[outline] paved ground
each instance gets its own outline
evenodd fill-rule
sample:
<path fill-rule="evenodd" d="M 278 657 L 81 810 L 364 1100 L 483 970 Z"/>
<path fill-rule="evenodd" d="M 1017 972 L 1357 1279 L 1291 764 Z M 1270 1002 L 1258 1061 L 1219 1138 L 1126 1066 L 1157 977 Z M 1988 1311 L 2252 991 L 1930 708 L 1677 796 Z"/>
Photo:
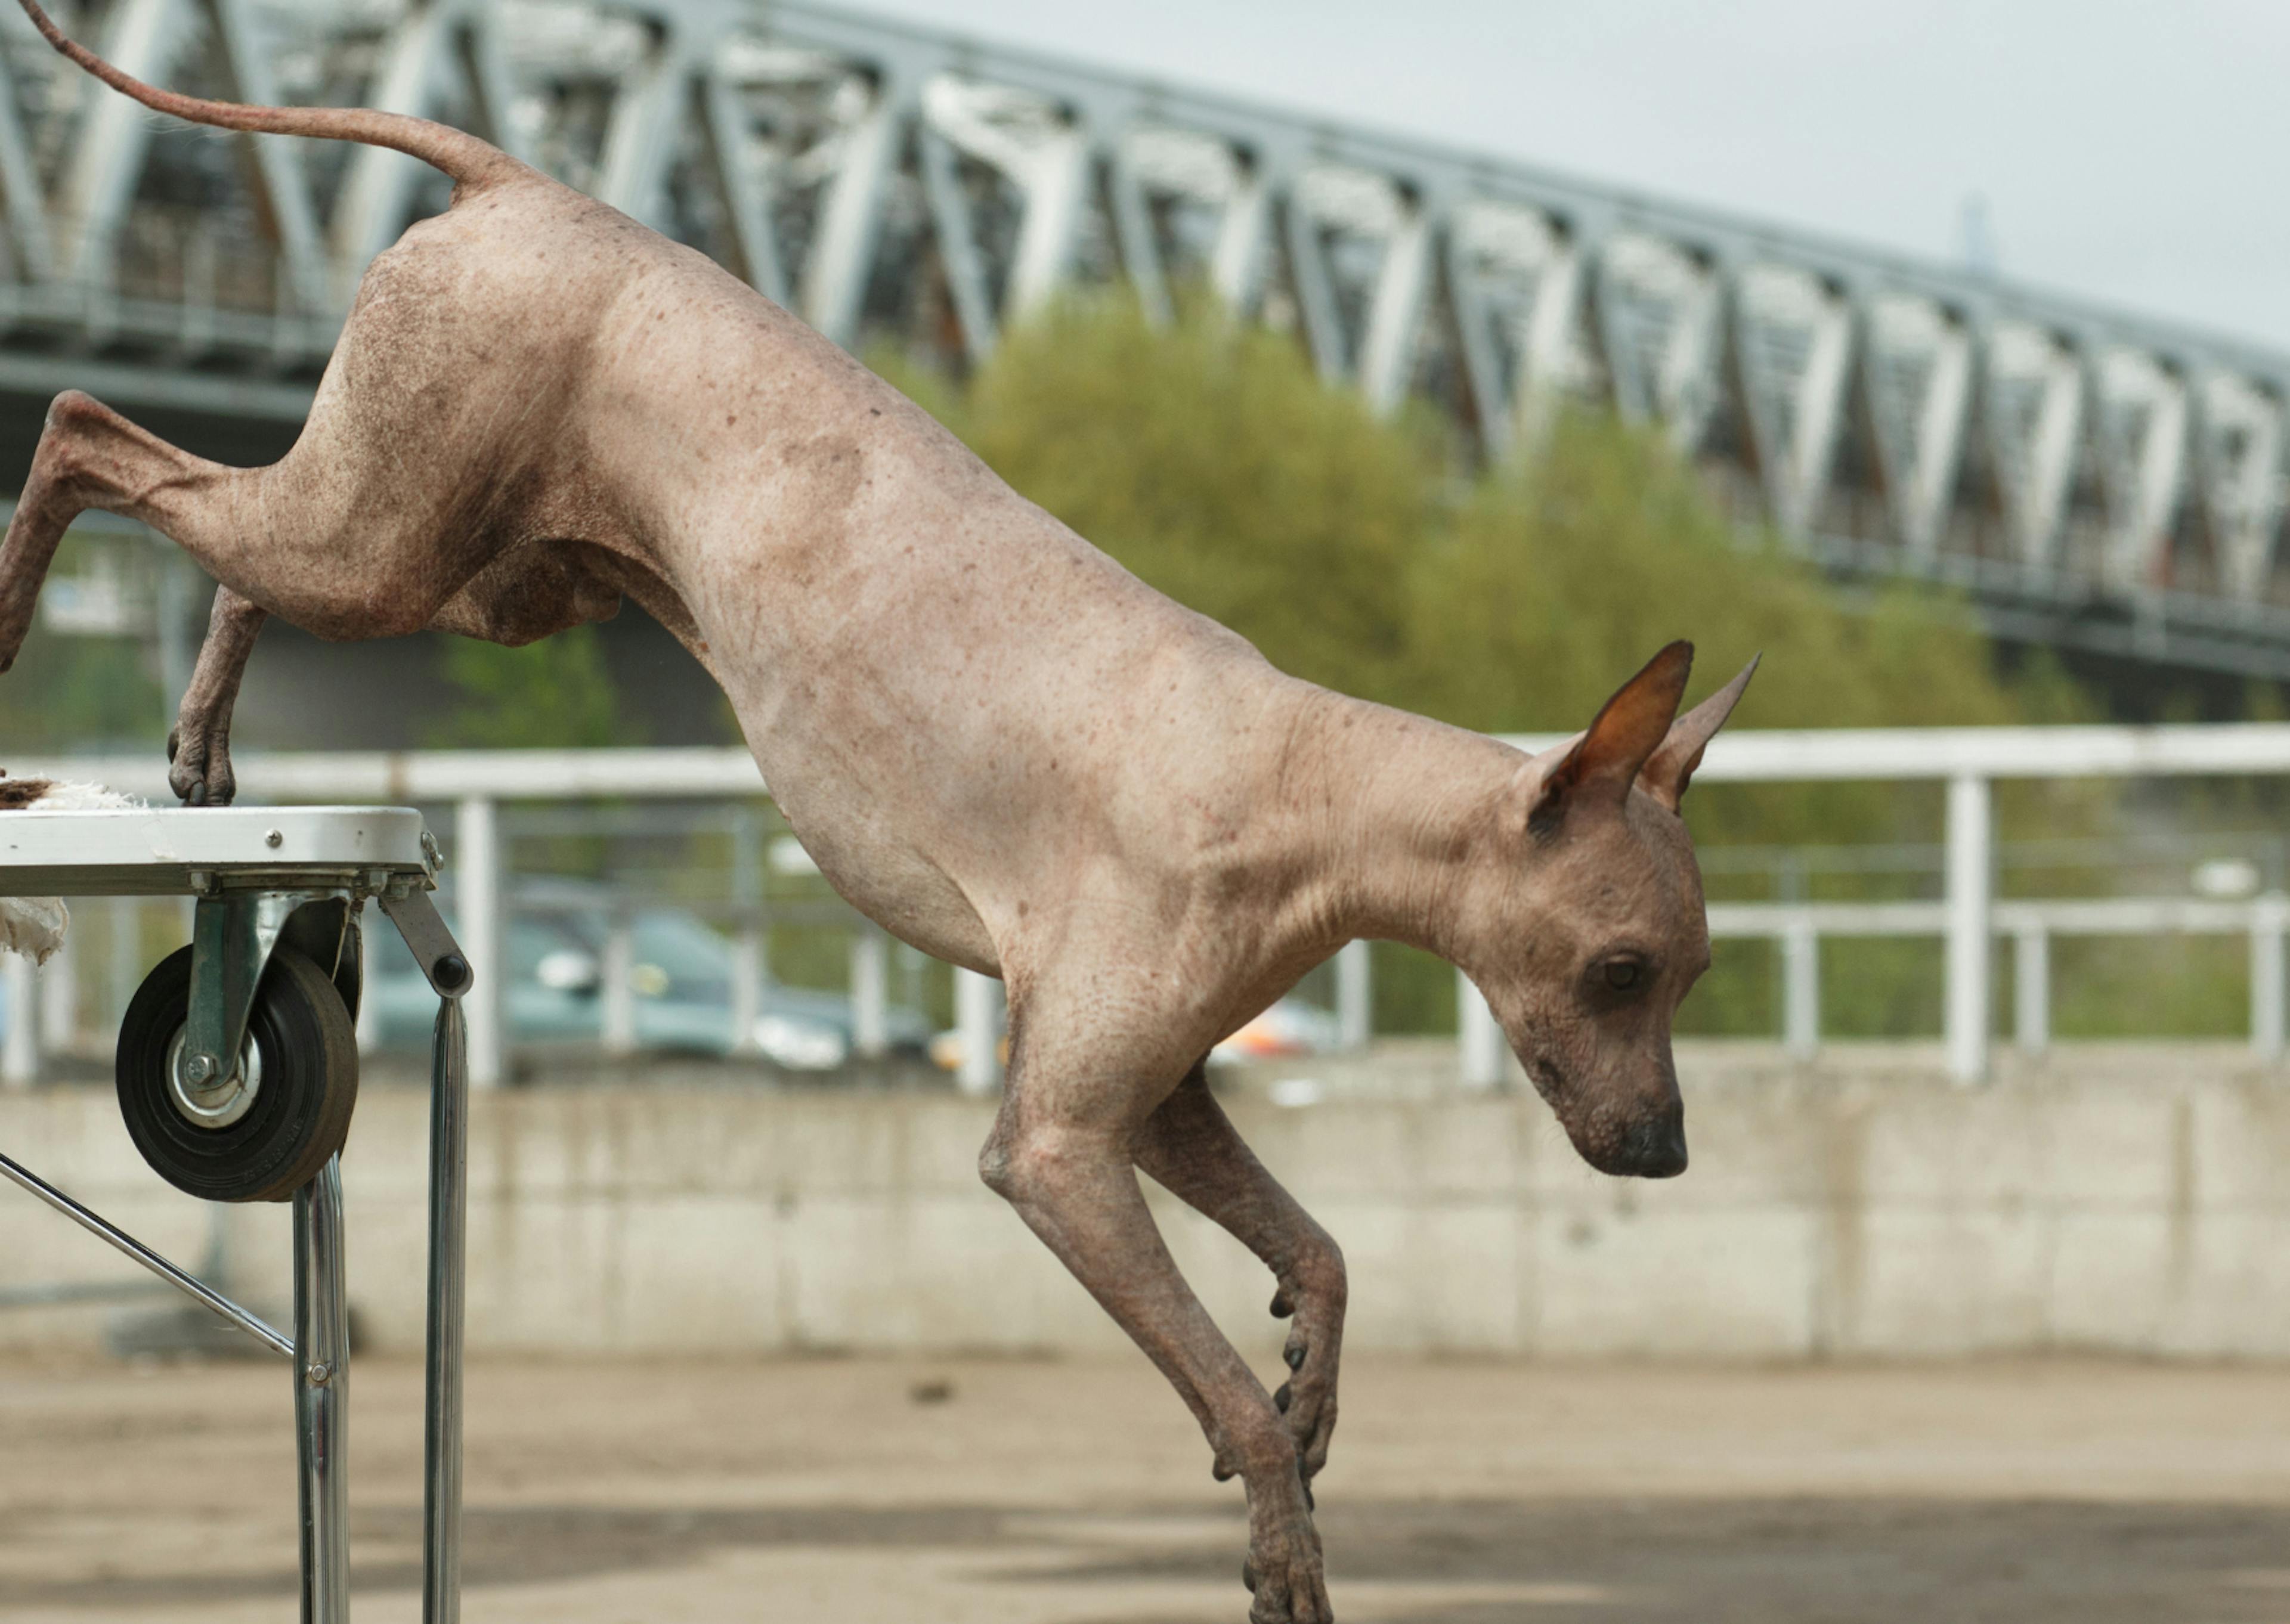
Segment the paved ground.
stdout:
<path fill-rule="evenodd" d="M 1344 1423 L 1320 1500 L 1336 1602 L 1345 1623 L 1836 1624 L 1848 1620 L 2251 1624 L 2290 1620 L 2290 1372 L 2053 1362 L 1893 1369 L 1714 1370 L 1360 1362 L 1349 1372 Z M 1238 1491 L 1212 1484 L 1189 1419 L 1142 1364 L 849 1361 L 725 1365 L 481 1364 L 471 1372 L 468 1617 L 472 1624 L 1240 1624 Z M 286 1374 L 269 1364 L 68 1365 L 0 1364 L 0 1622 L 197 1624 L 292 1620 L 294 1519 Z M 417 1617 L 419 1369 L 369 1359 L 354 1374 L 355 1571 L 359 1624 L 409 1624 Z"/>

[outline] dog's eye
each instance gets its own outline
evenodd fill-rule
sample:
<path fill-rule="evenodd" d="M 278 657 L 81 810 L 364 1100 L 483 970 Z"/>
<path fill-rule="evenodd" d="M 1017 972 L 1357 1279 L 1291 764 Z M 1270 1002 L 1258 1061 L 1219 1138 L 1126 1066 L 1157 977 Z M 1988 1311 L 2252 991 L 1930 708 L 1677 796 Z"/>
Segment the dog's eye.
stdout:
<path fill-rule="evenodd" d="M 1639 986 L 1645 976 L 1646 967 L 1638 960 L 1628 958 L 1617 958 L 1607 961 L 1603 967 L 1603 979 L 1607 988 L 1618 991 L 1628 991 Z"/>

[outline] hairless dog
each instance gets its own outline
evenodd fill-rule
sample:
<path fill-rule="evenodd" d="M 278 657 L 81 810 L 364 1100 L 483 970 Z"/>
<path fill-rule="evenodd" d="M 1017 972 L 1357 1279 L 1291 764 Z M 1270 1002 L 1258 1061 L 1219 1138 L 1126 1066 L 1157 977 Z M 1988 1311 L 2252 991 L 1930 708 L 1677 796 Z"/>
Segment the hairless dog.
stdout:
<path fill-rule="evenodd" d="M 1692 650 L 1673 643 L 1619 691 L 1581 736 L 1539 755 L 1290 679 L 1237 636 L 1151 590 L 1003 483 L 934 420 L 827 340 L 714 263 L 458 130 L 372 109 L 256 108 L 186 98 L 141 84 L 65 38 L 31 0 L 21 3 L 50 42 L 82 67 L 154 109 L 212 126 L 376 143 L 421 157 L 455 181 L 450 209 L 416 224 L 369 268 L 296 445 L 273 467 L 234 469 L 186 454 L 78 392 L 55 401 L 0 556 L 0 669 L 18 652 L 56 542 L 92 507 L 140 519 L 179 542 L 220 585 L 173 743 L 172 785 L 190 803 L 229 800 L 228 716 L 248 652 L 267 614 L 335 640 L 443 628 L 512 644 L 611 615 L 628 596 L 666 624 L 721 683 L 789 822 L 840 893 L 900 939 L 1007 984 L 1013 1038 L 1008 1082 L 980 1170 L 1170 1380 L 1207 1435 L 1217 1476 L 1245 1480 L 1254 1624 L 1324 1624 L 1331 1616 L 1308 1485 L 1329 1452 L 1347 1287 L 1340 1251 L 1241 1142 L 1204 1080 L 1206 1052 L 1350 939 L 1394 939 L 1436 952 L 1469 974 L 1582 1156 L 1609 1173 L 1673 1176 L 1687 1159 L 1669 1033 L 1675 1006 L 1708 963 L 1707 922 L 1679 796 L 1750 672 L 1679 717 Z M 1141 1195 L 1138 1168 L 1237 1236 L 1275 1276 L 1290 1375 L 1269 1395 L 1180 1276 Z"/>

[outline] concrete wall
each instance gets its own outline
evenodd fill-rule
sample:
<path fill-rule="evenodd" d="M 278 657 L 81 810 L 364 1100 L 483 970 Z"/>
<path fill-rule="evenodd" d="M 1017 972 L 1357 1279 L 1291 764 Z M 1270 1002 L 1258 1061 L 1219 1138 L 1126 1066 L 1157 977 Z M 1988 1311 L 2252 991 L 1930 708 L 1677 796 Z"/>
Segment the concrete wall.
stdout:
<path fill-rule="evenodd" d="M 1361 1097 L 1375 1080 L 1421 1097 L 1449 1055 L 1397 1050 L 1349 1069 L 1318 1066 L 1332 1098 L 1301 1108 L 1272 1105 L 1256 1075 L 1229 1102 L 1246 1137 L 1342 1243 L 1351 1265 L 1355 1346 L 1475 1354 L 1923 1356 L 1985 1350 L 2085 1348 L 2186 1356 L 2290 1356 L 2290 1081 L 2228 1050 L 2119 1046 L 2067 1052 L 1974 1093 L 1942 1083 L 1937 1054 L 1886 1049 L 1793 1066 L 1768 1051 L 1712 1046 L 1684 1052 L 1693 1168 L 1669 1185 L 1609 1181 L 1586 1171 L 1533 1098 Z M 469 1316 L 474 1348 L 559 1350 L 1112 1350 L 1123 1340 L 973 1172 L 991 1106 L 932 1092 L 776 1092 L 689 1075 L 637 1086 L 520 1090 L 481 1099 L 474 1114 Z M 375 1345 L 411 1349 L 420 1338 L 426 1100 L 418 1088 L 368 1083 L 346 1161 L 353 1303 Z M 207 1233 L 205 1210 L 157 1184 L 126 1141 L 108 1089 L 75 1087 L 0 1099 L 0 1146 L 183 1261 L 197 1258 Z M 1155 1191 L 1174 1252 L 1214 1313 L 1255 1352 L 1275 1346 L 1268 1278 L 1236 1244 Z M 0 1284 L 131 1276 L 124 1260 L 28 1198 L 0 1186 Z M 228 1215 L 237 1290 L 276 1306 L 286 1278 L 285 1210 L 237 1207 Z M 0 1343 L 95 1344 L 109 1308 L 0 1310 Z"/>

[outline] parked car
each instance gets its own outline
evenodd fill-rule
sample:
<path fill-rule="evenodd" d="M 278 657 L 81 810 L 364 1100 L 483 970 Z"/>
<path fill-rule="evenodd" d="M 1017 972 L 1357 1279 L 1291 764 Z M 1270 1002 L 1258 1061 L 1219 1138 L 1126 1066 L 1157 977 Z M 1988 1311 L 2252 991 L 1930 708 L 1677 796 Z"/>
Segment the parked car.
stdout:
<path fill-rule="evenodd" d="M 604 973 L 615 904 L 609 888 L 572 882 L 543 882 L 519 887 L 503 926 L 508 963 L 504 1010 L 509 1043 L 519 1044 L 594 1044 L 604 1036 Z M 629 914 L 629 980 L 635 1041 L 638 1049 L 722 1056 L 733 1051 L 733 952 L 725 940 L 688 908 L 645 905 Z M 843 994 L 786 987 L 767 981 L 758 993 L 753 1041 L 765 1057 L 789 1070 L 831 1070 L 849 1059 L 856 1039 L 851 1001 Z M 368 998 L 380 1045 L 412 1050 L 428 1044 L 437 1002 L 395 930 L 372 929 Z M 893 1005 L 886 1012 L 886 1034 L 893 1051 L 922 1053 L 933 1027 L 919 1012 Z M 441 908 L 452 921 L 451 902 L 441 897 Z"/>

